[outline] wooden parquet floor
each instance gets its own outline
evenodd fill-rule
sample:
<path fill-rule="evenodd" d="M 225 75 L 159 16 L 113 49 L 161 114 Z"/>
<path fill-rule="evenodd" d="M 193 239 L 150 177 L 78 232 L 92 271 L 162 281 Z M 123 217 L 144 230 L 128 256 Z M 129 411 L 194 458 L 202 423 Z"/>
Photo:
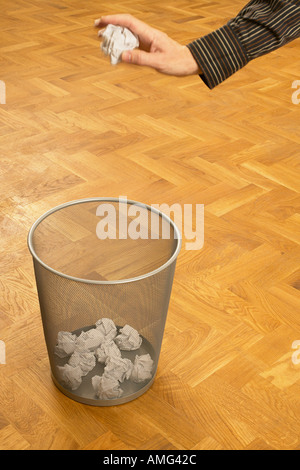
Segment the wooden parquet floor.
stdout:
<path fill-rule="evenodd" d="M 183 44 L 222 25 L 247 3 L 241 0 L 163 1 L 97 1 L 0 0 L 1 13 L 0 47 L 1 79 L 6 85 L 6 104 L 0 104 L 0 222 L 1 226 L 0 289 L 0 338 L 6 344 L 6 364 L 0 364 L 0 449 L 300 449 L 300 364 L 292 361 L 294 341 L 300 340 L 300 106 L 292 103 L 292 83 L 299 78 L 299 40 L 253 62 L 213 91 L 209 91 L 198 77 L 176 78 L 164 76 L 151 69 L 123 64 L 113 67 L 101 52 L 93 20 L 105 13 L 128 12 L 161 29 Z M 156 380 L 148 392 L 132 402 L 115 407 L 98 408 L 75 402 L 63 395 L 52 383 L 41 321 L 31 257 L 27 248 L 28 230 L 37 217 L 58 204 L 81 198 L 120 195 L 150 204 L 205 204 L 205 245 L 200 251 L 180 250 Z"/>

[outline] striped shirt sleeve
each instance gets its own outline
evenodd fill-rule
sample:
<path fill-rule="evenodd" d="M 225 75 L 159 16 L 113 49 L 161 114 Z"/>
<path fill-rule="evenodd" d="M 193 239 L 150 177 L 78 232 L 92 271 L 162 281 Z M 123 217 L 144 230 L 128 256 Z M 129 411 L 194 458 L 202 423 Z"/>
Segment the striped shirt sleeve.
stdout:
<path fill-rule="evenodd" d="M 218 85 L 246 65 L 249 61 L 275 50 L 300 36 L 300 0 L 251 0 L 235 18 L 230 20 L 227 24 L 215 31 L 194 41 L 187 45 L 202 72 L 200 76 L 206 85 L 211 89 Z"/>

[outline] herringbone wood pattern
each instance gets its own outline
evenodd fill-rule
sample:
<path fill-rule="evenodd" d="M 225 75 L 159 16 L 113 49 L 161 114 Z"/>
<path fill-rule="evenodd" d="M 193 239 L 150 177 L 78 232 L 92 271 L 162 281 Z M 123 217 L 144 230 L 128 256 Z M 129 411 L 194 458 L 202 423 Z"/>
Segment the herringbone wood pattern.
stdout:
<path fill-rule="evenodd" d="M 0 207 L 1 237 L 1 296 L 0 339 L 6 342 L 6 365 L 0 365 L 0 449 L 297 449 L 300 445 L 300 365 L 292 363 L 292 342 L 300 339 L 300 198 L 299 143 L 300 106 L 291 103 L 292 82 L 299 78 L 299 40 L 257 60 L 213 91 L 206 89 L 198 77 L 174 78 L 161 75 L 152 70 L 123 64 L 113 67 L 101 53 L 93 21 L 102 14 L 128 12 L 161 29 L 183 44 L 222 25 L 245 5 L 243 0 L 164 1 L 146 0 L 135 2 L 124 0 L 97 2 L 92 0 L 32 1 L 17 0 L 12 3 L 1 0 L 0 78 L 7 86 L 7 105 L 0 105 L 1 198 Z M 26 243 L 27 231 L 38 216 L 58 204 L 86 197 L 121 195 L 147 203 L 205 203 L 205 245 L 201 251 L 182 250 L 179 257 L 157 376 L 152 388 L 139 399 L 120 407 L 97 408 L 73 402 L 58 391 L 51 381 L 31 260 Z"/>

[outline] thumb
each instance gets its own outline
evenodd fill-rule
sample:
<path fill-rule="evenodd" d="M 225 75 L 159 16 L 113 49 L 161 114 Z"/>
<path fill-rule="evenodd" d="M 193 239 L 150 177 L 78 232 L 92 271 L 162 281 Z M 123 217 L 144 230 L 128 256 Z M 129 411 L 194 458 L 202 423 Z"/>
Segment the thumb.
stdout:
<path fill-rule="evenodd" d="M 142 50 L 138 49 L 136 49 L 132 50 L 124 51 L 122 55 L 122 61 L 128 63 L 130 63 L 143 66 L 147 66 L 155 68 L 158 66 L 156 58 L 155 58 L 153 53 L 146 52 Z"/>

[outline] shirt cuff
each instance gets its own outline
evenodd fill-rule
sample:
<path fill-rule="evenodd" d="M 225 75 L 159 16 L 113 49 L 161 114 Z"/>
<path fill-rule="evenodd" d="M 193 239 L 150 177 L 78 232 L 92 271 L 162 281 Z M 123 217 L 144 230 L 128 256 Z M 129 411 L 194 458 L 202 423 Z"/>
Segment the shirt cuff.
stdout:
<path fill-rule="evenodd" d="M 213 32 L 188 44 L 187 46 L 192 54 L 202 72 L 200 76 L 207 86 L 212 89 L 239 70 L 247 64 L 249 60 L 243 47 L 229 25 L 224 26 Z"/>

